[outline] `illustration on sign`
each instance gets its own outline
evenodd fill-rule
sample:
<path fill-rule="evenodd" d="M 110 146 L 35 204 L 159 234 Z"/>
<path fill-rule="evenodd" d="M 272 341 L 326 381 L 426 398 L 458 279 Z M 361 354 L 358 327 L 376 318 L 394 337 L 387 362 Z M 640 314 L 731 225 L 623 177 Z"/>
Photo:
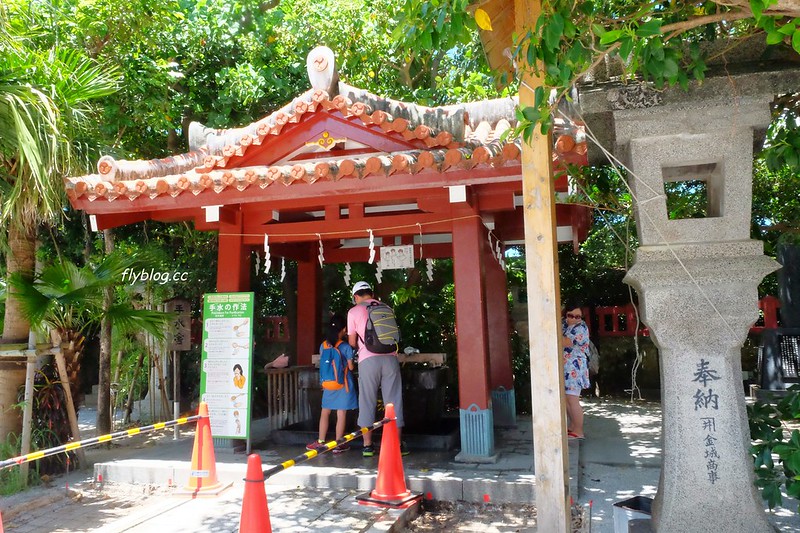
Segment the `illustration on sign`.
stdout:
<path fill-rule="evenodd" d="M 204 295 L 203 326 L 200 391 L 202 400 L 208 404 L 211 430 L 213 437 L 234 438 L 248 438 L 251 401 L 250 389 L 252 362 L 252 334 L 254 293 L 212 293 Z"/>
<path fill-rule="evenodd" d="M 414 252 L 413 245 L 405 245 L 403 246 L 383 246 L 380 250 L 380 265 L 383 270 L 410 268 L 414 268 Z"/>

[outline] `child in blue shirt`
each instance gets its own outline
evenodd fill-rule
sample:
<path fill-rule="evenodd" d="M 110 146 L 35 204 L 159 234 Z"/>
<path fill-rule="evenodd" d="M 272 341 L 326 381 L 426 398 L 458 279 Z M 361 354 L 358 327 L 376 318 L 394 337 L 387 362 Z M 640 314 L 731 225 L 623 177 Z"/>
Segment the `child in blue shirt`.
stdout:
<path fill-rule="evenodd" d="M 306 446 L 308 450 L 320 449 L 325 442 L 329 424 L 329 418 L 332 411 L 336 410 L 337 415 L 335 432 L 337 440 L 344 436 L 346 423 L 346 410 L 358 409 L 358 403 L 354 380 L 352 374 L 354 367 L 353 359 L 354 353 L 352 348 L 345 339 L 346 333 L 346 319 L 341 314 L 334 314 L 326 326 L 325 342 L 319 347 L 321 356 L 325 349 L 333 346 L 345 358 L 348 371 L 345 374 L 346 386 L 337 390 L 323 389 L 322 408 L 319 425 L 318 440 Z M 350 449 L 349 445 L 345 443 L 340 445 L 333 450 L 334 454 L 342 453 Z"/>

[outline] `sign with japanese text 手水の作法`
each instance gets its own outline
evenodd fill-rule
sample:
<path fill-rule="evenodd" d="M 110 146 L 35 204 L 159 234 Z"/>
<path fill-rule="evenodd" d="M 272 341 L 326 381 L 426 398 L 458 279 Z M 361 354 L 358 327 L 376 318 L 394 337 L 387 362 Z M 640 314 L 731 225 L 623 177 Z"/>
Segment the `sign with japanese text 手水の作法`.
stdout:
<path fill-rule="evenodd" d="M 251 394 L 252 345 L 254 292 L 241 293 L 213 293 L 204 295 L 200 398 L 208 405 L 212 437 L 247 439 L 249 433 Z"/>

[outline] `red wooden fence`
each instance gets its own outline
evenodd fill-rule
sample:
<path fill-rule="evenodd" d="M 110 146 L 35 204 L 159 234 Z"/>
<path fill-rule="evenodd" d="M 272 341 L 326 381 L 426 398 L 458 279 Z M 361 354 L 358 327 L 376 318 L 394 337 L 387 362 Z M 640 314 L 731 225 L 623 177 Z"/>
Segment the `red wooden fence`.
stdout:
<path fill-rule="evenodd" d="M 594 313 L 598 321 L 597 333 L 601 337 L 614 337 L 633 336 L 636 320 L 635 310 L 632 304 L 621 306 L 613 306 L 595 307 Z M 774 329 L 780 327 L 780 318 L 779 311 L 781 306 L 780 301 L 777 297 L 768 295 L 759 300 L 759 318 L 750 329 L 750 333 L 758 334 L 767 329 Z M 644 336 L 649 336 L 648 328 L 644 324 L 640 324 L 639 333 Z"/>

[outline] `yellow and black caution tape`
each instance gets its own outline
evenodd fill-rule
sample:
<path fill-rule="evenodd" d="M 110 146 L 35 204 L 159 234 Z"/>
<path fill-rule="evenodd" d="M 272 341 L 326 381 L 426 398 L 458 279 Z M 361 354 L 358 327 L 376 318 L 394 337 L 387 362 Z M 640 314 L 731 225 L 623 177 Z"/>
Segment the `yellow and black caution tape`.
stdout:
<path fill-rule="evenodd" d="M 309 460 L 335 448 L 340 445 L 360 437 L 370 431 L 377 429 L 390 422 L 397 419 L 385 418 L 369 427 L 365 427 L 346 435 L 339 439 L 322 444 L 320 444 L 318 449 L 308 451 L 267 470 L 263 471 L 264 480 L 291 467 Z"/>
<path fill-rule="evenodd" d="M 146 426 L 121 431 L 97 437 L 75 442 L 71 442 L 64 445 L 44 450 L 34 452 L 24 455 L 0 461 L 0 469 L 21 464 L 65 452 L 68 452 L 80 448 L 108 442 L 123 437 L 128 437 L 160 430 L 187 423 L 196 421 L 200 419 L 200 415 L 180 418 L 165 422 L 161 422 Z"/>

